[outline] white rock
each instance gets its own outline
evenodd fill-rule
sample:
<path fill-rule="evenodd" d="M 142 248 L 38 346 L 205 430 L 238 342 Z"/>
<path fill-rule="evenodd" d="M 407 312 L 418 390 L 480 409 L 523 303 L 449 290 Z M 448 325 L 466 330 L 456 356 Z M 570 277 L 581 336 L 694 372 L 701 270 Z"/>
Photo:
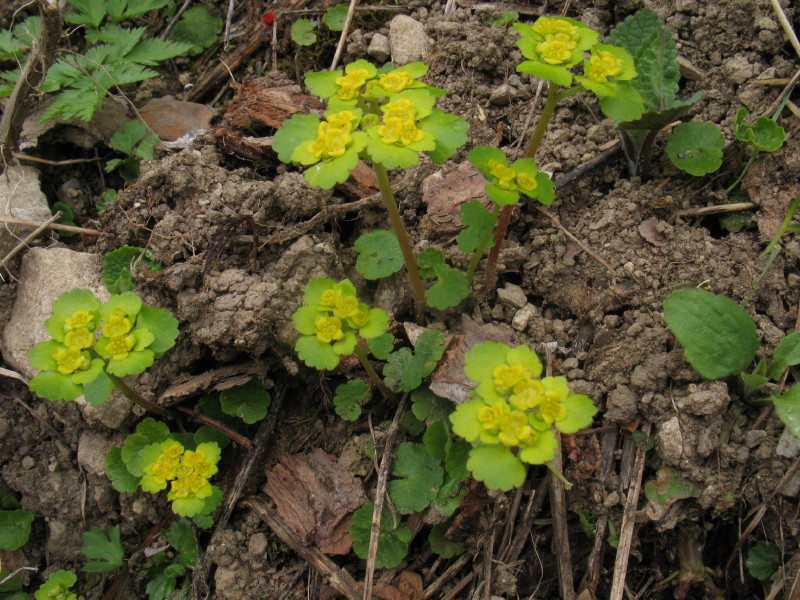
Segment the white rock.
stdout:
<path fill-rule="evenodd" d="M 660 425 L 655 436 L 655 443 L 664 462 L 673 466 L 679 466 L 683 455 L 683 436 L 680 427 L 678 417 L 675 416 Z"/>
<path fill-rule="evenodd" d="M 380 63 L 383 63 L 387 61 L 391 55 L 391 48 L 389 38 L 384 35 L 379 33 L 375 33 L 372 38 L 369 46 L 367 50 L 368 55 Z"/>
<path fill-rule="evenodd" d="M 523 331 L 528 325 L 531 319 L 535 315 L 536 311 L 535 307 L 531 304 L 527 304 L 516 312 L 512 320 L 512 328 L 518 331 Z"/>
<path fill-rule="evenodd" d="M 523 308 L 528 302 L 527 296 L 521 287 L 510 283 L 506 283 L 504 288 L 497 288 L 497 294 L 499 298 L 503 303 L 512 305 L 517 308 Z"/>
<path fill-rule="evenodd" d="M 39 223 L 47 221 L 52 215 L 46 198 L 40 187 L 39 171 L 27 166 L 11 166 L 0 177 L 0 217 L 13 217 Z M 4 256 L 22 240 L 35 228 L 17 225 L 4 225 L 0 230 L 0 258 Z"/>
<path fill-rule="evenodd" d="M 776 447 L 776 455 L 787 458 L 796 458 L 800 452 L 800 439 L 794 436 L 787 426 L 783 431 Z"/>
<path fill-rule="evenodd" d="M 428 52 L 432 42 L 425 32 L 424 26 L 414 19 L 405 15 L 397 15 L 391 21 L 389 27 L 389 37 L 392 60 L 394 64 L 399 66 L 423 59 Z"/>
<path fill-rule="evenodd" d="M 81 434 L 78 441 L 77 456 L 78 464 L 91 473 L 100 476 L 105 475 L 105 455 L 110 450 L 114 443 L 107 435 L 93 430 L 84 430 Z"/>

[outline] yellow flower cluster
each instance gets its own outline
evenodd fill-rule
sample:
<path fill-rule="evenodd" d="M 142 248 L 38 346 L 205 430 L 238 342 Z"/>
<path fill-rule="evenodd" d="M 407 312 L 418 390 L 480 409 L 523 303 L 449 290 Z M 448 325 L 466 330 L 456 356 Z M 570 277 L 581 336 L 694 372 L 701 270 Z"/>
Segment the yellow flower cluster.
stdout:
<path fill-rule="evenodd" d="M 335 83 L 340 86 L 338 93 L 339 97 L 344 100 L 350 100 L 354 99 L 371 76 L 369 72 L 365 69 L 355 69 L 340 77 L 336 78 Z"/>
<path fill-rule="evenodd" d="M 125 359 L 136 344 L 136 340 L 134 336 L 129 334 L 134 325 L 122 309 L 118 307 L 113 310 L 103 326 L 102 331 L 102 335 L 110 339 L 106 347 L 107 354 L 116 360 L 121 360 Z"/>
<path fill-rule="evenodd" d="M 307 150 L 320 159 L 335 158 L 343 155 L 352 140 L 353 123 L 357 120 L 357 116 L 350 111 L 343 111 L 328 116 L 327 121 L 319 122 L 316 139 L 309 143 Z"/>
<path fill-rule="evenodd" d="M 216 460 L 218 456 L 210 457 L 206 451 L 205 444 L 201 444 L 196 451 L 186 450 L 178 441 L 168 440 L 161 444 L 161 453 L 154 462 L 144 467 L 145 477 L 149 479 L 146 489 L 150 491 L 163 489 L 169 482 L 170 488 L 168 495 L 168 500 L 185 499 L 191 497 L 204 498 L 211 494 L 211 486 L 207 480 L 217 472 Z"/>
<path fill-rule="evenodd" d="M 598 83 L 605 83 L 610 75 L 613 77 L 620 75 L 623 69 L 623 61 L 610 52 L 604 50 L 591 55 L 586 73 L 589 78 Z"/>
<path fill-rule="evenodd" d="M 378 133 L 385 144 L 393 144 L 397 143 L 406 146 L 421 140 L 424 136 L 423 132 L 417 128 L 415 121 L 416 109 L 413 103 L 409 99 L 402 98 L 388 103 L 382 108 L 384 112 L 383 125 L 378 128 Z"/>
<path fill-rule="evenodd" d="M 512 410 L 507 403 L 502 400 L 498 400 L 493 405 L 481 407 L 478 411 L 478 418 L 484 430 L 491 434 L 495 435 L 502 444 L 509 447 L 535 444 L 538 436 L 536 430 L 530 426 L 526 413 L 520 410 Z"/>
<path fill-rule="evenodd" d="M 314 324 L 316 332 L 316 336 L 319 341 L 326 344 L 342 339 L 344 336 L 341 319 L 334 316 L 320 316 L 315 319 Z"/>
<path fill-rule="evenodd" d="M 399 70 L 390 73 L 381 75 L 379 81 L 379 85 L 391 93 L 398 93 L 410 87 L 415 83 L 415 79 L 405 71 Z"/>
<path fill-rule="evenodd" d="M 553 65 L 559 65 L 565 63 L 571 58 L 572 52 L 577 46 L 579 35 L 578 27 L 562 19 L 545 17 L 537 20 L 532 29 L 544 39 L 536 46 L 536 52 L 544 62 Z"/>
<path fill-rule="evenodd" d="M 530 194 L 536 191 L 539 186 L 537 181 L 527 173 L 517 171 L 511 167 L 506 165 L 499 161 L 493 159 L 488 162 L 489 173 L 493 177 L 495 185 L 504 190 L 511 190 L 514 184 L 525 193 Z"/>
<path fill-rule="evenodd" d="M 85 370 L 89 368 L 91 362 L 89 353 L 82 350 L 91 347 L 95 340 L 94 333 L 90 330 L 96 316 L 85 310 L 77 310 L 64 321 L 64 343 L 65 347 L 57 347 L 52 350 L 51 356 L 56 363 L 58 372 L 64 375 L 70 375 L 79 370 Z"/>
<path fill-rule="evenodd" d="M 558 391 L 546 388 L 539 379 L 534 378 L 528 369 L 524 368 L 520 365 L 511 365 L 503 364 L 495 367 L 492 374 L 493 382 L 498 393 L 503 396 L 509 395 L 507 400 L 511 406 L 518 411 L 526 411 L 534 409 L 548 426 L 557 421 L 563 420 L 566 416 L 566 408 L 562 403 L 563 398 Z"/>

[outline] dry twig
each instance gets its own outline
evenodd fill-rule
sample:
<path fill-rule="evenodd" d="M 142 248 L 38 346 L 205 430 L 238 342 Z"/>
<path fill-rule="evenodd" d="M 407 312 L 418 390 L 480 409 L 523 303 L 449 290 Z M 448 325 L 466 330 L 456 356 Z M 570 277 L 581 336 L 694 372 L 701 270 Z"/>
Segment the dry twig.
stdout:
<path fill-rule="evenodd" d="M 345 45 L 347 36 L 349 32 L 352 21 L 353 15 L 356 9 L 359 0 L 351 0 L 348 9 L 345 21 L 335 53 L 329 70 L 335 70 Z"/>

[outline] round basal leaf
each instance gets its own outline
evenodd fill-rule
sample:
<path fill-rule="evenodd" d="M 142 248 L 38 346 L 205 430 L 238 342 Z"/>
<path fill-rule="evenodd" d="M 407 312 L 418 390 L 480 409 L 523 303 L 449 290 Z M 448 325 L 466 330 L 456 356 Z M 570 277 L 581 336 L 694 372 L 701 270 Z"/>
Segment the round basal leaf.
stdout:
<path fill-rule="evenodd" d="M 290 34 L 293 41 L 300 46 L 308 46 L 314 44 L 318 38 L 313 32 L 316 27 L 316 25 L 308 19 L 300 18 L 293 23 L 291 27 Z"/>
<path fill-rule="evenodd" d="M 682 289 L 671 293 L 664 302 L 665 319 L 684 349 L 685 358 L 703 377 L 715 379 L 742 372 L 751 363 L 759 346 L 759 341 L 754 323 L 748 313 L 730 299 L 698 289 Z"/>
<path fill-rule="evenodd" d="M 781 147 L 785 139 L 785 130 L 781 127 L 773 120 L 767 117 L 758 117 L 753 126 L 745 124 L 744 120 L 748 112 L 746 107 L 741 107 L 737 112 L 733 127 L 734 134 L 738 140 L 750 144 L 757 150 L 762 151 L 773 152 Z"/>
<path fill-rule="evenodd" d="M 113 447 L 106 453 L 105 460 L 105 472 L 112 484 L 115 490 L 121 493 L 134 493 L 138 487 L 140 477 L 134 476 L 128 469 L 122 460 L 121 455 L 121 448 L 117 447 Z"/>
<path fill-rule="evenodd" d="M 453 541 L 444 536 L 451 523 L 445 522 L 434 526 L 431 530 L 428 538 L 428 542 L 433 552 L 441 556 L 441 558 L 446 559 L 462 554 L 465 550 L 464 543 Z"/>
<path fill-rule="evenodd" d="M 472 449 L 467 462 L 467 467 L 472 473 L 473 478 L 484 483 L 488 489 L 506 491 L 520 486 L 525 482 L 526 470 L 520 459 L 513 455 L 507 446 L 480 446 Z"/>
<path fill-rule="evenodd" d="M 789 391 L 782 395 L 773 395 L 772 398 L 776 413 L 790 431 L 796 438 L 800 439 L 800 385 L 794 385 Z"/>
<path fill-rule="evenodd" d="M 472 446 L 467 441 L 457 441 L 452 443 L 448 451 L 445 463 L 445 468 L 448 475 L 455 480 L 461 481 L 469 477 L 469 471 L 467 467 L 467 463 Z"/>
<path fill-rule="evenodd" d="M 336 413 L 343 419 L 347 421 L 356 421 L 361 414 L 361 406 L 371 398 L 371 393 L 369 384 L 362 380 L 351 380 L 346 383 L 338 386 L 333 400 Z"/>
<path fill-rule="evenodd" d="M 326 344 L 319 341 L 316 336 L 309 335 L 301 337 L 295 344 L 295 350 L 302 361 L 308 366 L 320 370 L 331 370 L 337 367 L 341 358 L 334 350 L 330 344 Z"/>
<path fill-rule="evenodd" d="M 456 306 L 462 302 L 469 294 L 469 281 L 464 273 L 445 264 L 436 267 L 437 282 L 425 292 L 427 304 L 433 308 L 443 310 Z"/>
<path fill-rule="evenodd" d="M 388 485 L 388 492 L 396 509 L 402 514 L 410 514 L 424 510 L 436 497 L 443 478 L 443 471 L 438 460 L 431 456 L 423 445 L 411 442 L 401 443 L 396 449 L 391 468 L 391 474 L 400 478 L 390 481 Z"/>
<path fill-rule="evenodd" d="M 0 550 L 9 551 L 14 551 L 22 547 L 28 540 L 30 533 L 32 523 L 34 519 L 34 514 L 26 510 L 19 509 L 8 511 L 0 511 Z"/>
<path fill-rule="evenodd" d="M 384 505 L 381 516 L 377 552 L 375 563 L 376 568 L 393 568 L 399 565 L 408 552 L 408 543 L 411 538 L 411 532 L 409 528 L 401 524 L 399 518 L 396 521 L 388 506 Z M 353 542 L 353 550 L 360 558 L 365 559 L 368 553 L 370 540 L 372 517 L 374 509 L 374 503 L 367 503 L 353 513 L 349 531 L 349 535 Z"/>
<path fill-rule="evenodd" d="M 42 371 L 32 378 L 29 383 L 29 389 L 39 396 L 51 400 L 56 401 L 60 400 L 69 401 L 73 400 L 83 393 L 83 387 L 72 382 L 70 376 L 61 374 L 56 371 Z"/>
<path fill-rule="evenodd" d="M 461 480 L 449 477 L 445 477 L 444 483 L 442 485 L 432 506 L 439 512 L 445 516 L 452 516 L 458 509 L 461 501 L 466 494 L 466 490 L 461 487 Z M 468 471 L 464 478 L 469 477 Z"/>
<path fill-rule="evenodd" d="M 478 418 L 478 411 L 487 405 L 480 399 L 476 399 L 461 404 L 457 406 L 455 411 L 449 417 L 450 421 L 453 427 L 453 432 L 469 442 L 473 442 L 478 439 L 482 430 L 482 424 Z"/>
<path fill-rule="evenodd" d="M 776 545 L 765 541 L 759 541 L 749 550 L 746 558 L 745 565 L 748 571 L 752 576 L 760 581 L 765 581 L 771 577 L 776 571 L 780 565 L 781 557 L 781 551 Z"/>
<path fill-rule="evenodd" d="M 429 454 L 442 464 L 446 459 L 447 449 L 451 440 L 449 428 L 444 421 L 439 420 L 429 423 L 423 436 L 423 443 Z"/>
<path fill-rule="evenodd" d="M 136 328 L 145 330 L 153 335 L 153 339 L 147 346 L 158 358 L 174 346 L 179 333 L 179 322 L 174 317 L 171 312 L 165 309 L 146 306 L 142 306 L 136 321 Z"/>
<path fill-rule="evenodd" d="M 722 151 L 725 144 L 725 140 L 719 127 L 711 123 L 693 122 L 680 124 L 669 137 L 666 148 L 667 153 L 672 163 L 681 170 L 696 176 L 701 176 L 715 171 L 722 165 Z"/>
<path fill-rule="evenodd" d="M 413 391 L 411 395 L 412 406 L 412 410 L 415 416 L 422 421 L 433 421 L 447 419 L 453 411 L 453 406 L 451 402 L 434 394 L 428 387 L 422 387 Z"/>
<path fill-rule="evenodd" d="M 254 424 L 265 417 L 271 401 L 270 393 L 256 379 L 251 379 L 247 384 L 224 390 L 220 393 L 220 402 L 222 410 L 228 415 L 238 417 L 248 424 Z"/>
<path fill-rule="evenodd" d="M 354 246 L 359 253 L 359 257 L 356 266 L 357 271 L 363 275 L 366 279 L 373 280 L 387 277 L 399 271 L 403 266 L 403 255 L 398 241 L 393 231 L 385 230 L 375 230 L 361 235 L 355 242 Z"/>
<path fill-rule="evenodd" d="M 337 31 L 338 32 L 343 30 L 348 10 L 348 6 L 345 4 L 338 4 L 329 8 L 324 14 L 322 18 L 323 22 L 333 31 Z"/>

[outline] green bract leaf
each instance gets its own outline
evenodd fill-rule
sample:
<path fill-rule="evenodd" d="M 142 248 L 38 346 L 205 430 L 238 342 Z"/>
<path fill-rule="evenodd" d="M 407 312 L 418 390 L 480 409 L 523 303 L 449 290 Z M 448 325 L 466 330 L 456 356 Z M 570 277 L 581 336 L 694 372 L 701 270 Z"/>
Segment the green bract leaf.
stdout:
<path fill-rule="evenodd" d="M 428 543 L 430 544 L 431 550 L 445 559 L 453 557 L 464 553 L 465 548 L 464 543 L 452 541 L 444 536 L 451 523 L 445 522 L 434 526 L 431 531 L 428 537 Z"/>
<path fill-rule="evenodd" d="M 710 379 L 722 378 L 743 371 L 753 359 L 760 343 L 755 326 L 748 313 L 728 298 L 697 289 L 682 289 L 674 292 L 664 301 L 664 313 L 666 321 L 684 348 L 684 354 L 688 362 L 703 376 Z"/>
<path fill-rule="evenodd" d="M 776 394 L 771 397 L 776 413 L 793 435 L 800 440 L 800 385 L 793 385 L 785 394 L 781 395 Z"/>
<path fill-rule="evenodd" d="M 106 572 L 115 570 L 123 565 L 124 550 L 121 544 L 119 529 L 112 526 L 105 532 L 97 527 L 91 527 L 90 530 L 81 534 L 82 546 L 80 550 L 87 558 L 93 559 L 84 566 L 83 570 L 87 572 Z"/>
<path fill-rule="evenodd" d="M 417 265 L 419 269 L 420 276 L 424 279 L 434 279 L 436 276 L 436 268 L 445 263 L 445 255 L 440 249 L 433 247 L 427 247 L 417 255 Z"/>
<path fill-rule="evenodd" d="M 337 387 L 333 401 L 337 415 L 347 421 L 355 421 L 361 416 L 361 406 L 370 400 L 371 394 L 369 385 L 364 380 L 351 380 L 346 383 L 342 384 Z"/>
<path fill-rule="evenodd" d="M 304 143 L 309 143 L 316 138 L 318 128 L 321 120 L 315 115 L 298 115 L 296 114 L 284 122 L 274 136 L 272 147 L 275 152 L 277 152 L 279 160 L 285 163 L 292 163 L 292 156 L 296 148 Z"/>
<path fill-rule="evenodd" d="M 487 232 L 492 230 L 497 220 L 495 216 L 487 210 L 479 200 L 471 200 L 462 204 L 459 214 L 462 223 L 466 228 L 457 236 L 457 243 L 461 251 L 466 252 L 474 252 Z M 493 247 L 493 242 L 492 240 L 487 247 Z"/>
<path fill-rule="evenodd" d="M 196 6 L 186 10 L 174 28 L 171 35 L 174 40 L 191 45 L 190 54 L 199 54 L 205 49 L 211 47 L 216 41 L 223 28 L 223 19 L 210 12 L 203 6 Z"/>
<path fill-rule="evenodd" d="M 434 369 L 444 352 L 444 341 L 441 333 L 432 329 L 421 334 L 417 340 L 414 353 L 409 348 L 403 348 L 391 354 L 384 369 L 385 382 L 392 389 L 396 391 L 409 392 L 420 386 L 423 378 L 427 377 Z"/>
<path fill-rule="evenodd" d="M 388 506 L 384 506 L 381 516 L 377 553 L 375 563 L 376 568 L 393 568 L 399 565 L 408 552 L 408 543 L 411 538 L 411 530 L 401 524 L 399 519 L 395 520 Z M 352 519 L 349 530 L 350 537 L 353 542 L 353 551 L 362 559 L 366 558 L 368 553 L 371 530 L 372 515 L 374 510 L 374 503 L 367 503 L 353 513 Z"/>
<path fill-rule="evenodd" d="M 445 264 L 435 267 L 437 282 L 425 292 L 426 301 L 429 306 L 441 310 L 456 306 L 469 295 L 469 281 L 464 273 Z"/>
<path fill-rule="evenodd" d="M 265 417 L 272 398 L 268 392 L 256 379 L 251 379 L 247 384 L 224 390 L 220 393 L 220 404 L 222 409 L 226 414 L 238 417 L 248 424 L 256 423 Z"/>
<path fill-rule="evenodd" d="M 419 122 L 419 128 L 423 131 L 432 135 L 436 144 L 435 149 L 428 151 L 428 155 L 434 163 L 441 164 L 452 157 L 460 147 L 466 143 L 469 123 L 460 117 L 446 113 L 438 109 L 433 109 L 430 115 Z"/>
<path fill-rule="evenodd" d="M 722 165 L 722 151 L 725 144 L 725 140 L 719 128 L 712 123 L 694 122 L 684 123 L 674 129 L 667 142 L 666 151 L 672 163 L 677 167 L 695 176 L 701 176 L 715 171 Z"/>
<path fill-rule="evenodd" d="M 101 405 L 110 395 L 115 388 L 115 384 L 105 372 L 101 371 L 95 380 L 84 385 L 83 393 L 86 400 L 90 405 L 95 407 Z"/>
<path fill-rule="evenodd" d="M 115 490 L 122 493 L 134 493 L 138 487 L 140 478 L 133 475 L 128 469 L 122 459 L 120 447 L 112 447 L 107 453 L 105 457 L 105 471 Z"/>
<path fill-rule="evenodd" d="M 753 126 L 748 125 L 743 122 L 748 112 L 747 107 L 742 107 L 737 111 L 733 127 L 733 132 L 737 139 L 743 142 L 751 144 L 758 151 L 774 152 L 781 147 L 785 138 L 785 130 L 772 119 L 765 117 L 758 117 Z"/>
<path fill-rule="evenodd" d="M 120 453 L 120 458 L 130 473 L 136 477 L 144 476 L 144 468 L 148 463 L 148 459 L 140 454 L 144 448 L 151 445 L 156 446 L 170 437 L 170 431 L 167 425 L 152 418 L 148 417 L 136 426 L 136 433 L 127 436 Z M 156 457 L 160 454 L 160 447 L 158 447 Z"/>
<path fill-rule="evenodd" d="M 745 565 L 750 575 L 760 581 L 764 581 L 770 578 L 776 571 L 780 565 L 781 557 L 781 551 L 777 546 L 769 542 L 763 541 L 759 541 L 749 550 L 746 558 Z"/>
<path fill-rule="evenodd" d="M 469 442 L 477 441 L 482 431 L 482 426 L 478 416 L 479 410 L 487 405 L 480 399 L 475 399 L 456 406 L 456 409 L 449 417 L 454 432 Z"/>
<path fill-rule="evenodd" d="M 618 121 L 627 122 L 636 120 L 642 118 L 644 111 L 644 101 L 640 93 L 633 84 L 626 82 L 620 82 L 616 86 L 614 95 L 601 96 L 599 100 L 599 104 L 602 111 L 607 117 Z"/>
<path fill-rule="evenodd" d="M 388 277 L 403 268 L 403 258 L 401 249 L 394 232 L 390 230 L 376 230 L 362 234 L 356 241 L 354 245 L 359 254 L 356 270 L 366 278 L 372 280 Z"/>
<path fill-rule="evenodd" d="M 90 331 L 95 331 L 99 323 L 99 316 L 100 303 L 91 291 L 77 288 L 61 294 L 52 305 L 52 316 L 45 321 L 45 326 L 52 338 L 59 341 L 63 341 L 65 336 L 65 323 L 76 311 L 87 311 L 92 319 L 87 326 Z"/>
<path fill-rule="evenodd" d="M 19 509 L 8 511 L 0 511 L 0 550 L 9 551 L 13 551 L 19 549 L 27 542 L 30 534 L 31 526 L 34 519 L 34 514 L 26 510 Z"/>
<path fill-rule="evenodd" d="M 316 25 L 308 19 L 302 18 L 298 19 L 292 24 L 290 34 L 293 41 L 300 46 L 308 46 L 314 44 L 318 38 L 314 32 Z"/>
<path fill-rule="evenodd" d="M 157 358 L 159 357 L 174 346 L 176 340 L 179 334 L 179 323 L 168 310 L 149 306 L 142 306 L 136 321 L 136 328 L 145 330 L 153 335 L 153 340 L 148 344 L 147 348 L 153 352 Z"/>
<path fill-rule="evenodd" d="M 590 425 L 597 410 L 591 398 L 582 394 L 569 395 L 562 403 L 567 409 L 567 417 L 557 423 L 558 430 L 563 433 L 575 433 Z"/>
<path fill-rule="evenodd" d="M 410 442 L 404 442 L 397 447 L 391 469 L 391 474 L 400 478 L 389 482 L 388 487 L 388 493 L 396 509 L 402 514 L 410 514 L 424 510 L 436 497 L 443 478 L 443 471 L 436 459 L 431 456 L 423 445 Z"/>
<path fill-rule="evenodd" d="M 773 355 L 773 359 L 766 374 L 770 379 L 779 380 L 788 367 L 800 364 L 800 332 L 795 331 L 784 336 L 776 347 Z"/>
<path fill-rule="evenodd" d="M 324 189 L 332 189 L 336 184 L 345 182 L 349 177 L 351 172 L 358 165 L 359 159 L 358 154 L 366 144 L 366 139 L 363 132 L 353 132 L 352 137 L 353 141 L 346 152 L 340 157 L 319 162 L 308 168 L 304 174 L 304 178 L 310 185 Z"/>
<path fill-rule="evenodd" d="M 487 488 L 497 490 L 507 491 L 523 484 L 525 479 L 526 471 L 520 459 L 513 455 L 507 446 L 477 446 L 470 451 L 466 467 L 472 472 L 473 478 L 479 481 L 483 481 Z"/>
<path fill-rule="evenodd" d="M 69 376 L 60 374 L 56 371 L 42 371 L 32 378 L 28 385 L 30 390 L 41 397 L 56 401 L 62 400 L 67 401 L 73 400 L 83 393 L 83 387 L 74 383 Z"/>
<path fill-rule="evenodd" d="M 302 361 L 308 366 L 320 370 L 331 370 L 337 367 L 341 358 L 334 350 L 330 344 L 320 342 L 315 335 L 308 335 L 300 338 L 295 345 L 295 350 Z"/>
<path fill-rule="evenodd" d="M 324 14 L 322 18 L 323 22 L 333 31 L 343 31 L 344 25 L 348 11 L 348 6 L 345 4 L 338 4 L 329 8 Z"/>

